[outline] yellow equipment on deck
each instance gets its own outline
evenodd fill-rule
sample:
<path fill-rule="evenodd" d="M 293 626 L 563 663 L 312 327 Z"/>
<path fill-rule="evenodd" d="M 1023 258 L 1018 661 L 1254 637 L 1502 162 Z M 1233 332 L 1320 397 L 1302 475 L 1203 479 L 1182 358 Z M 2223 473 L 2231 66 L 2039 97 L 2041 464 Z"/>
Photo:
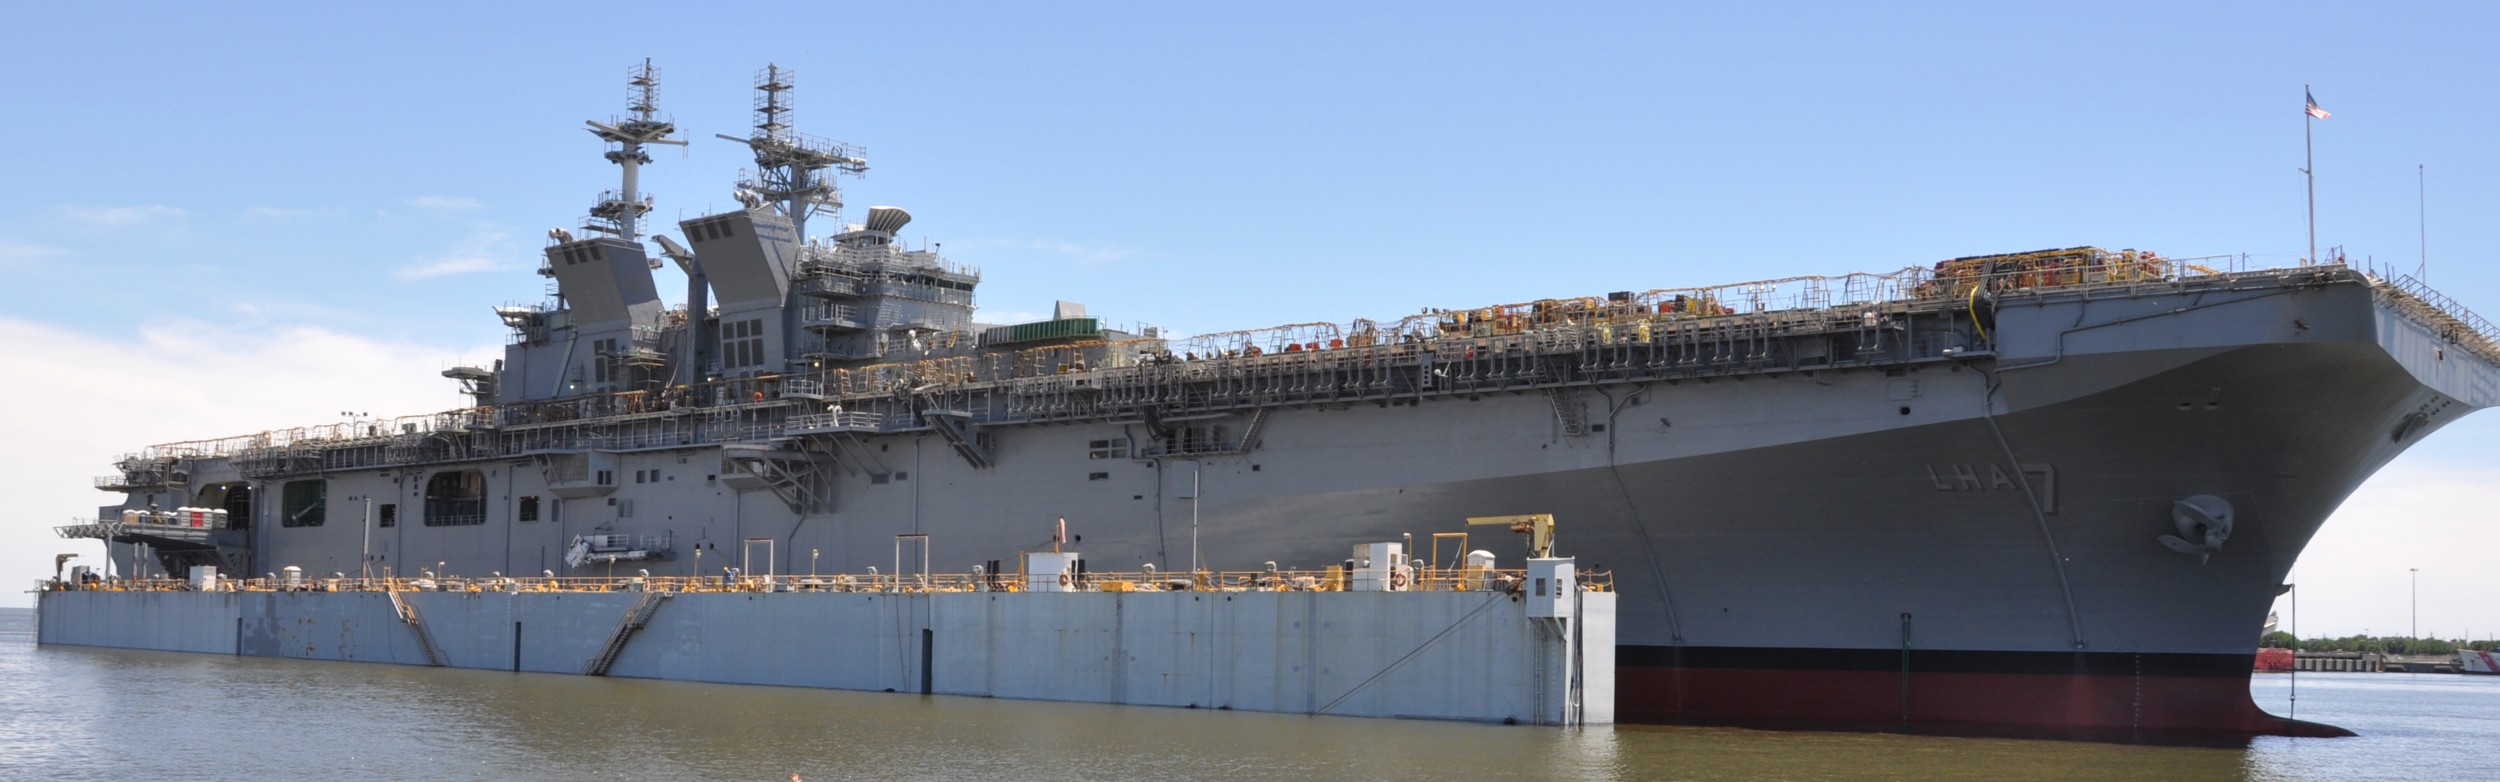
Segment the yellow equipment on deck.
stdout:
<path fill-rule="evenodd" d="M 1471 526 L 1486 525 L 1506 525 L 1513 532 L 1529 535 L 1529 557 L 1534 558 L 1551 558 L 1554 521 L 1551 514 L 1519 515 L 1479 517 L 1467 517 L 1467 524 Z"/>

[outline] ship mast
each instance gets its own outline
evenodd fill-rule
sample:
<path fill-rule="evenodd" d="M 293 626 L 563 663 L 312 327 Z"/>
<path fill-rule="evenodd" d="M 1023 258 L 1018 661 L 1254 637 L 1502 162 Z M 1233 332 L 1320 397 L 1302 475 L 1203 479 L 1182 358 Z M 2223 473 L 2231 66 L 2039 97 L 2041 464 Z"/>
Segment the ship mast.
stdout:
<path fill-rule="evenodd" d="M 794 71 L 770 64 L 756 75 L 754 132 L 746 139 L 716 133 L 721 138 L 746 144 L 754 151 L 758 176 L 739 185 L 762 201 L 777 203 L 791 222 L 796 236 L 804 242 L 806 218 L 815 213 L 837 214 L 843 203 L 833 177 L 839 174 L 863 175 L 867 167 L 863 149 L 797 133 L 791 120 Z"/>
<path fill-rule="evenodd" d="M 673 123 L 661 117 L 656 106 L 660 72 L 647 58 L 643 63 L 629 70 L 629 118 L 611 118 L 609 122 L 587 121 L 590 132 L 613 145 L 604 156 L 621 167 L 621 188 L 603 194 L 583 225 L 588 230 L 610 234 L 629 241 L 639 239 L 642 217 L 652 209 L 651 199 L 638 191 L 638 168 L 653 161 L 644 148 L 648 144 L 686 145 L 685 141 L 667 137 L 676 130 Z"/>

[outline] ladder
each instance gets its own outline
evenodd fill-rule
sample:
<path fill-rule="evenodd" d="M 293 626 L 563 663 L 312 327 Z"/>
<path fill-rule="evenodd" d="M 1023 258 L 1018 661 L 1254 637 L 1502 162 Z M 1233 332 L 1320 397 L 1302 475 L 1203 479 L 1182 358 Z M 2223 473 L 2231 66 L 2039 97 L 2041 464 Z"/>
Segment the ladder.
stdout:
<path fill-rule="evenodd" d="M 439 648 L 432 641 L 429 633 L 422 623 L 421 618 L 415 606 L 403 600 L 397 590 L 391 590 L 386 592 L 396 614 L 412 631 L 430 667 L 445 667 L 447 663 Z"/>
<path fill-rule="evenodd" d="M 1251 419 L 1245 427 L 1239 441 L 1238 452 L 1243 453 L 1249 453 L 1257 448 L 1263 427 L 1267 421 L 1272 408 L 1261 407 L 1252 412 Z"/>
<path fill-rule="evenodd" d="M 1562 434 L 1569 436 L 1585 436 L 1591 432 L 1585 403 L 1565 389 L 1553 388 L 1548 391 Z"/>
<path fill-rule="evenodd" d="M 671 597 L 671 592 L 645 592 L 639 601 L 625 613 L 619 625 L 601 652 L 585 666 L 583 673 L 589 676 L 605 676 L 625 647 L 633 633 L 646 626 L 663 601 Z"/>
<path fill-rule="evenodd" d="M 971 421 L 970 414 L 958 410 L 946 409 L 925 410 L 922 415 L 934 429 L 938 431 L 954 450 L 976 469 L 989 468 L 993 462 L 992 457 L 981 443 L 978 436 L 978 424 Z"/>

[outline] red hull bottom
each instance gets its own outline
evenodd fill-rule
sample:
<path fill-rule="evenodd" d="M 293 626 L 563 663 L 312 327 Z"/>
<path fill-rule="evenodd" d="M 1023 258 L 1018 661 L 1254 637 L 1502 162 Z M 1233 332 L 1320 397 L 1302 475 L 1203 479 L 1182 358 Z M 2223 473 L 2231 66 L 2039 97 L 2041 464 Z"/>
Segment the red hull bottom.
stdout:
<path fill-rule="evenodd" d="M 1623 722 L 1702 723 L 1781 727 L 2155 740 L 2285 735 L 2326 737 L 2355 735 L 2343 728 L 2285 719 L 2258 709 L 2250 695 L 2246 658 L 2239 658 L 2237 675 L 2167 675 L 2105 670 L 2110 657 L 2128 658 L 2136 655 L 2093 655 L 2089 665 L 2077 657 L 2069 672 L 1825 669 L 1631 665 L 1618 667 L 1617 716 Z"/>

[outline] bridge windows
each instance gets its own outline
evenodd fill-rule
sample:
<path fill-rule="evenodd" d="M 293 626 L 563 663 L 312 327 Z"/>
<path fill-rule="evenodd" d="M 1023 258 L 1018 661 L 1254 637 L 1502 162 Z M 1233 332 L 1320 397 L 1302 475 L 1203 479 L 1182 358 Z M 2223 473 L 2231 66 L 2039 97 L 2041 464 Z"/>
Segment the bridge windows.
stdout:
<path fill-rule="evenodd" d="M 285 482 L 282 487 L 280 522 L 282 527 L 314 527 L 323 525 L 326 510 L 326 481 L 317 479 Z"/>
<path fill-rule="evenodd" d="M 764 356 L 763 323 L 761 317 L 743 320 L 726 322 L 721 325 L 721 361 L 724 367 L 732 369 L 763 365 L 767 363 Z"/>
<path fill-rule="evenodd" d="M 428 478 L 425 489 L 423 525 L 430 526 L 482 525 L 485 521 L 484 508 L 485 485 L 484 476 L 476 470 L 447 470 L 434 473 Z"/>
<path fill-rule="evenodd" d="M 617 367 L 618 341 L 613 338 L 594 340 L 593 381 L 600 384 L 605 384 L 622 379 Z"/>

